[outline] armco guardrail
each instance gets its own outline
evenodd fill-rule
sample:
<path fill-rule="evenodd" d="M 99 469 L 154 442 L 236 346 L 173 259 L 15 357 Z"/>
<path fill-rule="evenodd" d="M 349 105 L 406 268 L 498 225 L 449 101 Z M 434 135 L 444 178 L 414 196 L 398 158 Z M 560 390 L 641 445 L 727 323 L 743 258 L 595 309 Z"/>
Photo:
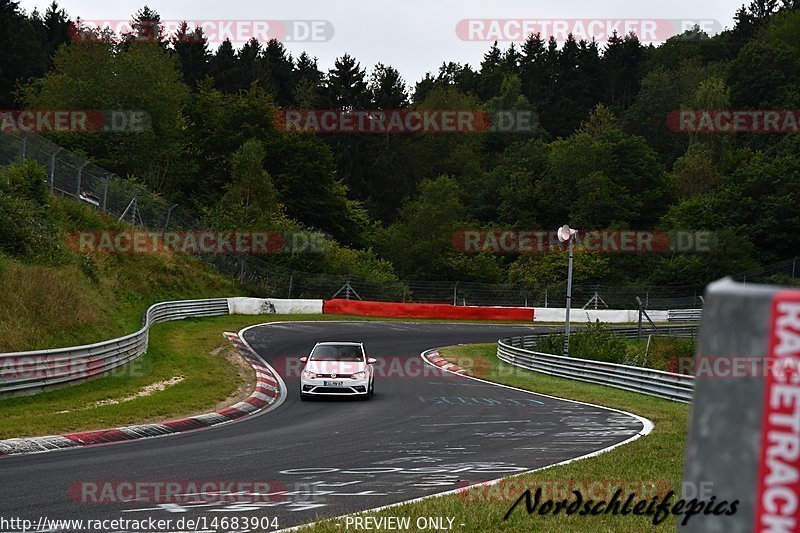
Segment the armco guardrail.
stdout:
<path fill-rule="evenodd" d="M 698 322 L 702 319 L 703 309 L 676 309 L 672 310 L 668 310 L 668 322 Z"/>
<path fill-rule="evenodd" d="M 65 348 L 0 354 L 0 396 L 34 394 L 46 389 L 53 388 L 99 376 L 131 361 L 144 354 L 147 349 L 150 325 L 184 318 L 225 315 L 229 313 L 227 298 L 211 299 L 173 301 L 154 304 L 146 311 L 141 329 L 134 333 L 118 338 L 93 344 Z"/>
<path fill-rule="evenodd" d="M 534 347 L 542 335 L 530 335 L 499 339 L 497 349 L 497 357 L 504 362 L 526 369 L 565 378 L 604 385 L 681 402 L 691 402 L 694 385 L 694 376 L 673 373 L 640 367 L 547 354 L 533 351 L 527 348 Z M 690 337 L 696 335 L 698 326 L 684 326 L 672 327 L 659 327 L 659 334 Z M 629 338 L 635 338 L 638 334 L 636 328 L 615 329 L 615 332 Z"/>

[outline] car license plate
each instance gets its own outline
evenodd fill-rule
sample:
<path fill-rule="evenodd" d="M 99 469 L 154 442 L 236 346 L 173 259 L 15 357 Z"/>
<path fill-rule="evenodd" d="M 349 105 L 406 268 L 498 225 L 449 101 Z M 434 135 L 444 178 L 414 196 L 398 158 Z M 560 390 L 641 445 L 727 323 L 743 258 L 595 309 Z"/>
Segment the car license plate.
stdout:
<path fill-rule="evenodd" d="M 343 386 L 344 382 L 342 381 L 324 381 L 324 386 Z"/>

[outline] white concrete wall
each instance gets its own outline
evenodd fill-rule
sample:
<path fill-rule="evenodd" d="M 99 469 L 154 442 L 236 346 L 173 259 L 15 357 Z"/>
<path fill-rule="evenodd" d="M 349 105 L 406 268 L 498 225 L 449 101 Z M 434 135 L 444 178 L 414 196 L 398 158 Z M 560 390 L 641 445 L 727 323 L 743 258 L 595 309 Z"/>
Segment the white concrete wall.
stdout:
<path fill-rule="evenodd" d="M 614 323 L 638 322 L 638 310 L 593 310 L 571 309 L 570 317 L 570 321 L 575 324 L 588 321 L 593 322 L 599 319 L 601 322 Z M 536 308 L 534 314 L 534 322 L 564 322 L 566 319 L 566 308 Z M 667 311 L 648 311 L 648 314 L 654 322 L 667 322 Z"/>
<path fill-rule="evenodd" d="M 322 314 L 323 310 L 323 301 L 311 299 L 269 299 L 242 297 L 228 298 L 229 314 L 255 315 L 260 314 Z"/>

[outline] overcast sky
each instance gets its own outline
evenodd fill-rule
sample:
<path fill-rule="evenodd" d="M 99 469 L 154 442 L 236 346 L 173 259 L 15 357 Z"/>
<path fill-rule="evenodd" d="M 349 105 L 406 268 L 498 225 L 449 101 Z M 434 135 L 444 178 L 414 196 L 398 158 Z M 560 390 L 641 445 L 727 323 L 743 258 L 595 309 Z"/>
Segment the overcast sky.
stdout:
<path fill-rule="evenodd" d="M 396 67 L 411 86 L 428 71 L 436 71 L 443 61 L 455 61 L 477 65 L 491 42 L 465 40 L 457 35 L 456 26 L 463 19 L 509 19 L 535 21 L 558 21 L 571 29 L 594 23 L 593 29 L 602 28 L 598 23 L 607 20 L 655 21 L 659 37 L 670 25 L 662 21 L 713 21 L 709 26 L 716 28 L 731 27 L 734 13 L 744 0 L 675 0 L 653 4 L 631 0 L 575 0 L 568 2 L 538 2 L 518 0 L 410 0 L 390 2 L 379 0 L 282 0 L 278 1 L 206 0 L 147 0 L 148 5 L 157 11 L 165 21 L 186 19 L 208 21 L 318 20 L 327 21 L 335 31 L 331 39 L 321 42 L 286 42 L 287 47 L 295 57 L 303 50 L 319 59 L 320 67 L 325 70 L 331 67 L 334 59 L 346 52 L 357 58 L 369 72 L 378 61 Z M 58 0 L 71 17 L 92 20 L 128 20 L 146 1 L 110 2 L 106 0 Z M 36 8 L 43 12 L 51 0 L 21 0 L 20 5 L 29 12 Z M 499 27 L 510 39 L 514 37 L 517 25 Z M 485 36 L 492 28 L 488 22 L 482 22 L 484 31 L 472 34 Z"/>

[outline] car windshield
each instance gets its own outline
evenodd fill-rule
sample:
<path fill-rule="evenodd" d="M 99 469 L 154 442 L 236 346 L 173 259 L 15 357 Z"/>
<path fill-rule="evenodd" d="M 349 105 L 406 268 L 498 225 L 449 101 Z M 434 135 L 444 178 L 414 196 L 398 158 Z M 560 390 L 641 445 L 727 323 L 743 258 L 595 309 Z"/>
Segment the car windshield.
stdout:
<path fill-rule="evenodd" d="M 320 361 L 335 361 L 356 362 L 365 360 L 360 346 L 348 345 L 318 345 L 313 349 L 311 356 L 311 360 Z"/>

